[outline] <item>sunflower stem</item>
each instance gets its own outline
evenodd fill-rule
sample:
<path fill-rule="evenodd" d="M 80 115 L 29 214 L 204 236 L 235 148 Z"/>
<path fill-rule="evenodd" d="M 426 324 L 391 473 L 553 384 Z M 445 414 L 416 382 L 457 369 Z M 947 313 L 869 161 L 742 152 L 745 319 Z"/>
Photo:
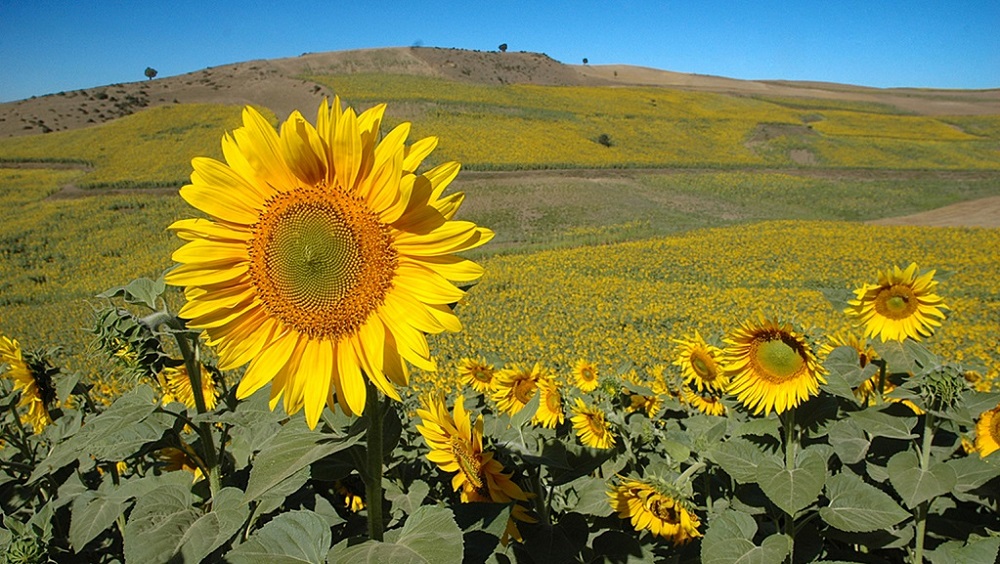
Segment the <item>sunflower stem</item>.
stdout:
<path fill-rule="evenodd" d="M 919 564 L 924 561 L 924 545 L 929 505 L 931 500 L 925 500 L 916 507 L 915 517 L 916 529 L 914 542 L 915 542 L 913 562 Z M 924 419 L 922 445 L 920 448 L 920 466 L 922 471 L 928 471 L 930 464 L 930 455 L 934 432 L 933 431 L 934 417 L 931 412 L 927 412 Z"/>
<path fill-rule="evenodd" d="M 173 330 L 174 336 L 182 355 L 192 388 L 192 393 L 198 414 L 206 413 L 207 409 L 203 393 L 201 367 L 198 357 L 197 336 L 188 336 L 183 322 L 177 316 L 172 316 L 164 322 Z M 201 422 L 197 427 L 199 435 L 204 445 L 202 458 L 208 471 L 207 475 L 213 500 L 221 488 L 221 483 L 218 471 L 217 459 L 211 428 L 208 422 Z M 193 345 L 189 343 L 189 338 Z"/>
<path fill-rule="evenodd" d="M 792 471 L 795 467 L 795 459 L 797 447 L 797 437 L 795 431 L 795 424 L 796 408 L 792 407 L 782 414 L 782 421 L 784 429 L 785 466 L 788 471 Z M 788 513 L 784 520 L 784 534 L 789 538 L 789 554 L 786 562 L 790 563 L 794 561 L 794 547 L 795 529 L 794 516 Z"/>
<path fill-rule="evenodd" d="M 383 453 L 383 423 L 384 411 L 379 391 L 369 381 L 368 386 L 368 400 L 365 416 L 368 420 L 367 439 L 367 471 L 366 490 L 368 517 L 368 526 L 369 538 L 379 542 L 383 541 L 384 526 L 382 511 L 384 493 L 382 483 Z"/>

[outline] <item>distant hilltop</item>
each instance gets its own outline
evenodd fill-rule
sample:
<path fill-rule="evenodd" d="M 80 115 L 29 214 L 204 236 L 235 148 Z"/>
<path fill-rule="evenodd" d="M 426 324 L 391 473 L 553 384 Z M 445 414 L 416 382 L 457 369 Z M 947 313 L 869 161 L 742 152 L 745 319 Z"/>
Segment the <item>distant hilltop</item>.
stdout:
<path fill-rule="evenodd" d="M 92 126 L 159 105 L 186 103 L 253 104 L 270 108 L 281 120 L 294 109 L 314 108 L 321 98 L 334 96 L 328 88 L 302 78 L 307 75 L 334 75 L 369 73 L 422 75 L 480 84 L 529 84 L 559 86 L 644 86 L 716 92 L 743 96 L 802 97 L 878 103 L 893 106 L 903 112 L 924 115 L 1000 115 L 1000 89 L 982 90 L 882 89 L 829 83 L 771 80 L 741 80 L 715 76 L 681 73 L 622 64 L 610 65 L 564 64 L 538 52 L 484 51 L 428 47 L 397 47 L 304 54 L 298 57 L 250 61 L 213 67 L 187 74 L 51 94 L 0 105 L 0 138 L 48 133 Z"/>

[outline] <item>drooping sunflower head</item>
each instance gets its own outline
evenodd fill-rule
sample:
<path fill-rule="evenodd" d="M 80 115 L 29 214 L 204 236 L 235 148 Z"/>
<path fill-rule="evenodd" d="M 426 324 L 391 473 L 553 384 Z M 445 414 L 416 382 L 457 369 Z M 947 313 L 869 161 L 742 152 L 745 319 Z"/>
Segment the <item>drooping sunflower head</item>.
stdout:
<path fill-rule="evenodd" d="M 555 381 L 548 379 L 542 379 L 538 381 L 539 406 L 532 420 L 532 423 L 547 428 L 554 428 L 563 423 L 565 415 L 564 414 L 562 395 L 558 386 Z"/>
<path fill-rule="evenodd" d="M 597 366 L 586 360 L 581 359 L 574 364 L 572 371 L 574 382 L 577 388 L 583 392 L 588 393 L 597 388 L 599 381 L 599 376 Z"/>
<path fill-rule="evenodd" d="M 489 394 L 494 391 L 496 386 L 494 381 L 495 373 L 494 367 L 481 358 L 472 359 L 468 358 L 464 358 L 459 361 L 458 370 L 459 377 L 463 383 L 470 386 L 479 393 L 485 394 Z"/>
<path fill-rule="evenodd" d="M 539 381 L 550 377 L 538 362 L 530 369 L 521 364 L 515 363 L 508 367 L 504 368 L 496 374 L 496 387 L 492 397 L 500 411 L 512 415 L 520 411 L 537 393 Z"/>
<path fill-rule="evenodd" d="M 22 423 L 31 425 L 34 434 L 41 433 L 44 428 L 53 422 L 47 407 L 56 400 L 55 386 L 52 378 L 57 370 L 50 366 L 47 360 L 38 355 L 23 352 L 18 342 L 0 334 L 0 376 L 11 379 L 14 385 L 13 392 L 20 392 L 20 399 L 18 405 L 20 412 L 19 416 Z"/>
<path fill-rule="evenodd" d="M 657 480 L 622 479 L 620 484 L 614 486 L 607 492 L 611 506 L 622 519 L 629 519 L 637 531 L 648 530 L 654 535 L 670 541 L 677 547 L 703 535 L 699 532 L 700 522 L 690 502 L 674 488 Z"/>
<path fill-rule="evenodd" d="M 768 414 L 773 410 L 779 414 L 802 403 L 811 396 L 818 394 L 820 383 L 825 383 L 825 370 L 819 363 L 814 353 L 804 337 L 794 330 L 790 324 L 784 324 L 761 317 L 756 322 L 747 321 L 726 340 L 727 346 L 723 352 L 724 370 L 730 378 L 728 392 L 736 396 L 738 400 L 755 414 Z"/>
<path fill-rule="evenodd" d="M 336 99 L 332 105 L 321 103 L 315 125 L 294 111 L 277 132 L 260 113 L 248 106 L 243 112 L 243 126 L 222 139 L 225 163 L 206 158 L 194 158 L 190 184 L 181 188 L 181 196 L 210 219 L 186 219 L 169 226 L 186 243 L 172 255 L 179 265 L 165 277 L 168 284 L 185 287 L 187 302 L 180 312 L 190 327 L 204 330 L 225 371 L 249 363 L 236 394 L 241 400 L 271 382 L 271 408 L 282 399 L 289 415 L 304 408 L 308 425 L 314 428 L 325 405 L 338 405 L 349 415 L 363 412 L 366 402 L 366 379 L 384 394 L 399 400 L 396 386 L 408 385 L 408 363 L 425 370 L 435 369 L 424 334 L 460 330 L 460 324 L 450 307 L 465 295 L 455 284 L 476 281 L 483 272 L 478 265 L 453 255 L 486 243 L 493 233 L 470 222 L 453 220 L 464 195 L 442 193 L 458 173 L 459 165 L 450 161 L 418 174 L 417 169 L 438 142 L 430 137 L 407 146 L 408 122 L 379 137 L 384 105 L 375 106 L 359 115 Z"/>
<path fill-rule="evenodd" d="M 1000 406 L 998 406 L 982 413 L 976 424 L 976 434 L 974 442 L 975 450 L 979 452 L 980 456 L 984 458 L 994 452 L 1000 449 Z"/>
<path fill-rule="evenodd" d="M 157 450 L 154 454 L 155 458 L 160 462 L 164 471 L 176 471 L 183 470 L 191 473 L 193 483 L 204 479 L 204 475 L 202 469 L 205 465 L 190 446 L 182 442 L 179 447 L 167 447 Z"/>
<path fill-rule="evenodd" d="M 849 301 L 845 313 L 865 326 L 865 337 L 877 336 L 883 341 L 902 341 L 908 337 L 917 340 L 930 336 L 946 317 L 944 310 L 949 309 L 942 298 L 934 293 L 938 282 L 933 279 L 934 269 L 919 275 L 916 263 L 911 263 L 904 271 L 895 266 L 888 270 L 878 272 L 878 283 L 874 285 L 865 284 L 854 291 L 855 297 Z"/>
<path fill-rule="evenodd" d="M 573 414 L 571 420 L 577 436 L 584 446 L 601 449 L 609 449 L 614 447 L 616 438 L 610 423 L 606 419 L 605 412 L 598 407 L 586 405 L 580 398 L 576 398 L 571 410 Z"/>
<path fill-rule="evenodd" d="M 674 340 L 680 346 L 673 364 L 681 368 L 682 376 L 685 382 L 696 387 L 698 391 L 709 389 L 716 391 L 724 391 L 729 383 L 728 377 L 719 364 L 722 352 L 719 348 L 707 343 L 697 330 L 693 337 L 682 339 Z"/>
<path fill-rule="evenodd" d="M 430 449 L 427 458 L 445 472 L 454 472 L 452 483 L 453 490 L 460 492 L 461 502 L 496 502 L 505 503 L 515 500 L 527 500 L 527 496 L 521 488 L 511 480 L 511 474 L 504 472 L 503 464 L 494 459 L 493 452 L 483 451 L 483 419 L 480 414 L 475 423 L 471 423 L 471 415 L 464 408 L 464 396 L 458 396 L 452 413 L 448 413 L 443 394 L 423 399 L 423 407 L 416 411 L 422 422 L 416 426 Z"/>
<path fill-rule="evenodd" d="M 719 393 L 713 391 L 708 389 L 702 390 L 698 390 L 689 385 L 685 385 L 683 390 L 685 403 L 693 407 L 702 413 L 714 416 L 721 416 L 725 414 L 726 408 L 722 402 Z"/>
<path fill-rule="evenodd" d="M 157 378 L 160 384 L 162 393 L 162 402 L 166 404 L 172 402 L 179 402 L 190 408 L 196 407 L 193 385 L 185 365 L 163 368 Z M 218 392 L 211 374 L 208 370 L 201 370 L 201 381 L 202 395 L 207 409 L 212 410 L 217 406 Z"/>

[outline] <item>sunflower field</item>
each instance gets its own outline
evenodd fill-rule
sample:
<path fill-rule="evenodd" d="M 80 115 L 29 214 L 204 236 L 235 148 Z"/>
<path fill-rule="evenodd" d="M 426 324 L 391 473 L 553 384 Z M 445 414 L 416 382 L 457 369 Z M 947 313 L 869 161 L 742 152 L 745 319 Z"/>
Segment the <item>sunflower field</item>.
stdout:
<path fill-rule="evenodd" d="M 997 229 L 885 227 L 860 222 L 997 194 L 996 123 L 991 119 L 904 116 L 867 105 L 804 103 L 664 90 L 459 85 L 433 79 L 362 76 L 309 78 L 331 84 L 361 111 L 324 101 L 314 119 L 295 112 L 280 123 L 268 111 L 210 106 L 158 108 L 92 129 L 0 143 L 0 160 L 70 163 L 68 169 L 0 168 L 0 201 L 12 210 L 0 231 L 0 556 L 4 562 L 775 562 L 992 562 L 1000 552 L 1000 424 Z M 532 174 L 492 175 L 491 169 L 571 167 L 624 168 L 669 165 L 707 170 L 568 175 L 536 185 Z M 827 175 L 759 168 L 787 160 L 791 149 L 809 150 Z M 857 167 L 936 170 L 903 176 L 830 172 Z M 464 158 L 481 171 L 465 181 L 456 161 Z M 177 176 L 191 176 L 179 192 L 158 190 Z M 167 142 L 177 146 L 157 160 L 144 154 Z"/>

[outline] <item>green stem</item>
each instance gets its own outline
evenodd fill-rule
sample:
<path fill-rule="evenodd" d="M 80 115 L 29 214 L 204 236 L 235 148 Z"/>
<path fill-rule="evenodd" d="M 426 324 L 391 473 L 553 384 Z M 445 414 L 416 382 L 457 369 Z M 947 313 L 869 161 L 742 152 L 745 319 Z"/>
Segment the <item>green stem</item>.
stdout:
<path fill-rule="evenodd" d="M 916 508 L 915 519 L 916 524 L 915 543 L 913 562 L 917 564 L 923 563 L 924 559 L 924 545 L 928 511 L 931 500 L 925 500 Z M 922 444 L 920 448 L 920 469 L 925 472 L 929 470 L 931 448 L 933 440 L 934 430 L 933 432 L 934 417 L 932 413 L 928 412 L 925 416 L 924 421 Z"/>
<path fill-rule="evenodd" d="M 783 414 L 782 419 L 784 430 L 785 466 L 788 471 L 792 471 L 795 467 L 795 459 L 798 442 L 795 430 L 795 420 L 796 410 L 794 407 L 789 409 Z M 795 529 L 794 516 L 789 514 L 784 521 L 784 534 L 788 537 L 790 549 L 787 561 L 790 563 L 794 561 L 794 547 Z"/>
<path fill-rule="evenodd" d="M 365 415 L 368 420 L 367 439 L 367 474 L 366 489 L 369 539 L 383 542 L 384 527 L 382 509 L 384 493 L 382 483 L 383 453 L 383 418 L 385 413 L 380 393 L 369 381 L 368 386 L 368 398 Z"/>

